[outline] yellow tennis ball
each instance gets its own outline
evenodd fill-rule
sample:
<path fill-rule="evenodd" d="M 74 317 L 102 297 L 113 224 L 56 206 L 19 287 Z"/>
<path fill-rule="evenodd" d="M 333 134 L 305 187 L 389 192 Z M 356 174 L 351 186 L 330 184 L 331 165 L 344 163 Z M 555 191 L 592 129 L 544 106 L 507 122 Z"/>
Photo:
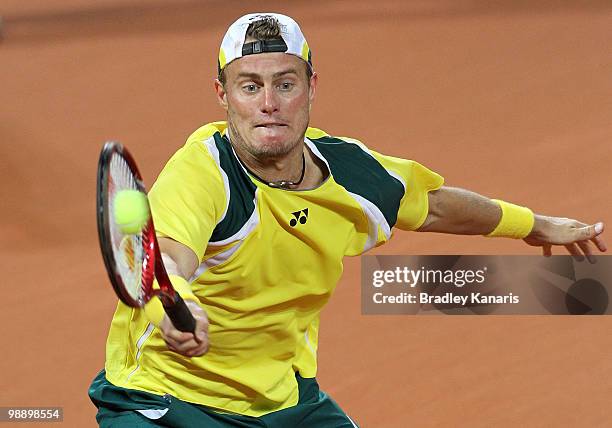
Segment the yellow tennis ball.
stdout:
<path fill-rule="evenodd" d="M 113 211 L 114 217 L 116 223 L 124 234 L 138 234 L 146 224 L 149 218 L 149 208 L 147 196 L 142 192 L 135 190 L 123 190 L 118 192 L 114 199 L 114 207 Z"/>

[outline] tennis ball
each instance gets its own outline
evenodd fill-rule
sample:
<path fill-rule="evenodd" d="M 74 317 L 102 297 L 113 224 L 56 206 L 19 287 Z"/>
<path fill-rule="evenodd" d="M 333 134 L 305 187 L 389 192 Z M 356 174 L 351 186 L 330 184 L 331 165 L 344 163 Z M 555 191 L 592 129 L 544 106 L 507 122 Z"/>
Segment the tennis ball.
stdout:
<path fill-rule="evenodd" d="M 124 234 L 138 234 L 146 224 L 149 218 L 149 209 L 148 200 L 145 194 L 136 190 L 123 190 L 118 192 L 114 199 L 114 207 L 113 211 L 114 217 L 116 223 Z"/>

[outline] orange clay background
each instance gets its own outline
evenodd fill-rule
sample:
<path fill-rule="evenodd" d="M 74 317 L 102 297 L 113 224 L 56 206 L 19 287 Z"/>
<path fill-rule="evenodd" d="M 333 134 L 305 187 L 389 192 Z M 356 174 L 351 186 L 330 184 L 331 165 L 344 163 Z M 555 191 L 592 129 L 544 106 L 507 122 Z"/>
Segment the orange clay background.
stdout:
<path fill-rule="evenodd" d="M 5 27 L 0 52 L 0 261 L 2 269 L 0 388 L 0 406 L 64 406 L 64 426 L 95 426 L 95 409 L 86 396 L 89 382 L 103 365 L 105 336 L 116 302 L 99 253 L 95 221 L 95 174 L 99 150 L 106 139 L 119 139 L 133 151 L 150 185 L 169 157 L 200 124 L 224 118 L 212 92 L 218 46 L 226 27 L 241 14 L 254 11 L 276 11 L 293 15 L 300 23 L 312 48 L 315 67 L 321 77 L 311 123 L 334 134 L 352 136 L 381 152 L 418 160 L 443 175 L 447 183 L 525 205 L 538 212 L 612 224 L 612 5 L 609 1 L 449 0 L 393 1 L 287 1 L 3 0 L 0 5 Z M 347 259 L 344 277 L 322 317 L 319 383 L 364 427 L 452 426 L 481 427 L 610 426 L 612 391 L 612 317 L 465 317 L 363 316 L 360 312 L 360 259 Z M 375 254 L 539 254 L 519 241 L 397 232 L 390 244 L 376 250 Z"/>

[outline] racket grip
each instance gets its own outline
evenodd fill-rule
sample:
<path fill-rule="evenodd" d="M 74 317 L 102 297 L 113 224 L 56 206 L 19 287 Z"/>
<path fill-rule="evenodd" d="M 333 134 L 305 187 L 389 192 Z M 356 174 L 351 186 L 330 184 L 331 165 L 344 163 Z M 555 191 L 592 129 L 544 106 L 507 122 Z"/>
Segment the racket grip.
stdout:
<path fill-rule="evenodd" d="M 173 303 L 167 306 L 163 305 L 166 312 L 176 329 L 185 332 L 190 332 L 195 334 L 195 329 L 196 323 L 193 316 L 189 310 L 185 302 L 179 294 L 175 292 L 175 298 Z"/>

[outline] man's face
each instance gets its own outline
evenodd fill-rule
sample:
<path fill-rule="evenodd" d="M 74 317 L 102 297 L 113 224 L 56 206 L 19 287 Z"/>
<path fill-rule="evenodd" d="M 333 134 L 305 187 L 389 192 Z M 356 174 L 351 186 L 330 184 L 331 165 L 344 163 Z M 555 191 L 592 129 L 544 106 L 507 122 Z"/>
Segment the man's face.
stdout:
<path fill-rule="evenodd" d="M 283 53 L 263 53 L 243 57 L 229 64 L 225 69 L 226 84 L 222 85 L 217 79 L 215 87 L 220 105 L 227 111 L 232 142 L 253 156 L 258 158 L 281 157 L 300 144 L 309 122 L 310 106 L 314 98 L 317 78 L 316 74 L 311 77 L 309 84 L 304 61 L 295 56 Z"/>

